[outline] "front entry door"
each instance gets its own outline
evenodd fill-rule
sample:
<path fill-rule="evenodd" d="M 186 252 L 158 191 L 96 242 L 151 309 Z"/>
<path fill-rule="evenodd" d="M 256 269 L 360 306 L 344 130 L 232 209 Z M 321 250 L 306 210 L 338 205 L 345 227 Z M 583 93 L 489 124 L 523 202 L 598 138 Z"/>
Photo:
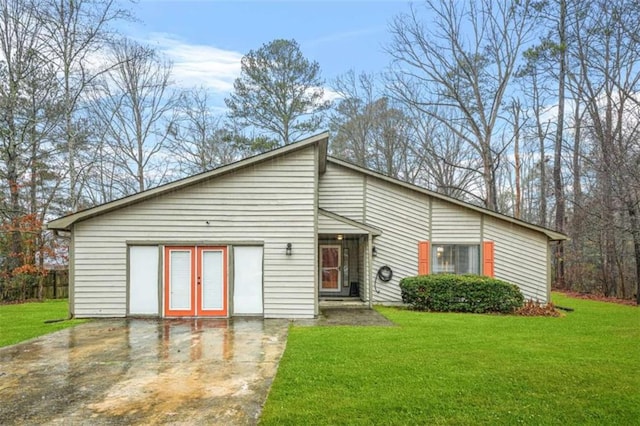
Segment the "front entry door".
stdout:
<path fill-rule="evenodd" d="M 214 316 L 227 316 L 228 311 L 227 296 L 227 247 L 211 247 L 175 246 L 173 247 L 165 247 L 165 281 L 164 310 L 165 316 L 176 317 L 189 316 L 193 317 Z"/>
<path fill-rule="evenodd" d="M 320 245 L 320 278 L 321 276 L 320 290 L 330 292 L 330 291 L 341 292 L 341 245 Z"/>

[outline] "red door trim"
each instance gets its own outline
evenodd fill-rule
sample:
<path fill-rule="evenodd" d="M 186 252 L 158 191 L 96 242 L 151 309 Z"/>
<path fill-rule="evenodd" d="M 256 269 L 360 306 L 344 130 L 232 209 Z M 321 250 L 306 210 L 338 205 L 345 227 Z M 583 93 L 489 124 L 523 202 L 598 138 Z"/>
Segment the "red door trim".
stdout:
<path fill-rule="evenodd" d="M 185 246 L 166 246 L 164 256 L 164 273 L 165 277 L 164 296 L 164 306 L 165 316 L 170 317 L 174 317 L 195 316 L 196 300 L 196 295 L 194 290 L 195 282 L 195 278 L 194 274 L 196 265 L 195 247 Z M 190 251 L 191 269 L 191 277 L 190 281 L 191 295 L 190 299 L 191 310 L 171 310 L 170 307 L 170 255 L 171 251 Z"/>
<path fill-rule="evenodd" d="M 226 246 L 165 246 L 164 251 L 164 313 L 165 317 L 224 317 L 228 316 L 228 250 Z M 170 307 L 170 255 L 172 251 L 189 251 L 191 256 L 190 299 L 191 310 L 171 310 Z M 203 269 L 202 255 L 204 251 L 222 251 L 222 274 L 223 296 L 223 308 L 218 310 L 205 310 L 202 305 L 203 299 L 201 280 Z"/>
<path fill-rule="evenodd" d="M 198 302 L 197 303 L 197 316 L 228 316 L 228 291 L 227 268 L 227 246 L 203 246 L 201 247 L 197 247 L 198 269 L 197 271 L 198 277 L 202 277 L 203 269 L 202 255 L 204 251 L 222 251 L 222 274 L 223 296 L 223 308 L 218 310 L 205 310 L 203 307 L 203 289 L 202 285 L 197 285 Z M 200 283 L 201 279 L 198 280 Z"/>

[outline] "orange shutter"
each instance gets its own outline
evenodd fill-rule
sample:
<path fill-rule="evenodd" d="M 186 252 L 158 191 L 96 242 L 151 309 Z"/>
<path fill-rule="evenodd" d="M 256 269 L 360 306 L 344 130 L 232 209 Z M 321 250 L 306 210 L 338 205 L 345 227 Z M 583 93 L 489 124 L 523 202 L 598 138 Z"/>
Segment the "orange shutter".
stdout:
<path fill-rule="evenodd" d="M 485 241 L 483 244 L 483 275 L 490 277 L 495 277 L 494 264 L 494 241 Z"/>
<path fill-rule="evenodd" d="M 425 275 L 429 274 L 430 258 L 429 252 L 430 250 L 430 245 L 428 241 L 420 241 L 418 244 L 418 275 Z"/>

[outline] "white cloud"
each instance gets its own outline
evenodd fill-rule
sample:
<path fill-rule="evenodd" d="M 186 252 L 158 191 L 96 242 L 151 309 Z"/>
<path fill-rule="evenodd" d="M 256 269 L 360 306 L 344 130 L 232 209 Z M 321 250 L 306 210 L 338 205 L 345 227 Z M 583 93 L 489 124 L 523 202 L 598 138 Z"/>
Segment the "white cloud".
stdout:
<path fill-rule="evenodd" d="M 178 85 L 187 87 L 198 86 L 203 86 L 217 92 L 228 94 L 233 88 L 233 82 L 240 74 L 242 53 L 222 49 L 207 45 L 197 44 L 190 44 L 170 34 L 162 33 L 152 33 L 145 41 L 158 50 L 174 63 L 173 71 L 174 79 Z"/>
<path fill-rule="evenodd" d="M 379 32 L 384 31 L 385 27 L 376 27 L 372 28 L 367 28 L 350 31 L 332 33 L 325 36 L 320 37 L 303 42 L 304 47 L 313 47 L 325 44 L 333 44 L 341 42 L 348 39 L 357 38 L 368 36 Z"/>
<path fill-rule="evenodd" d="M 343 95 L 330 88 L 325 86 L 324 88 L 323 86 L 324 93 L 323 100 L 328 101 L 334 102 L 338 100 L 343 98 Z"/>
<path fill-rule="evenodd" d="M 201 44 L 191 44 L 172 34 L 164 33 L 151 33 L 143 39 L 138 37 L 137 40 L 155 48 L 173 62 L 173 77 L 177 85 L 184 87 L 202 86 L 214 92 L 214 98 L 222 98 L 233 91 L 233 83 L 240 75 L 242 54 L 235 51 L 221 49 L 213 46 Z M 341 95 L 325 85 L 323 100 L 334 101 L 342 97 Z M 215 107 L 220 114 L 226 112 L 226 108 L 221 105 Z"/>

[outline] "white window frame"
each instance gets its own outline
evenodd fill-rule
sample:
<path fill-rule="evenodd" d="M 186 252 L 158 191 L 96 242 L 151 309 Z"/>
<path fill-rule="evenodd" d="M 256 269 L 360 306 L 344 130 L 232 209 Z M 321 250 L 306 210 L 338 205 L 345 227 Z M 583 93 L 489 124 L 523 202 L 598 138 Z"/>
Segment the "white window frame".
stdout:
<path fill-rule="evenodd" d="M 459 274 L 482 274 L 481 255 L 481 243 L 436 243 L 432 242 L 430 250 L 430 271 L 434 274 L 444 273 Z M 476 266 L 475 271 L 458 271 L 459 267 L 458 260 L 454 258 L 452 270 L 440 270 L 440 269 L 437 263 L 437 253 L 442 248 L 444 253 L 444 247 L 452 247 L 455 256 L 457 252 L 456 248 L 461 246 L 468 247 L 476 247 L 477 253 Z"/>

